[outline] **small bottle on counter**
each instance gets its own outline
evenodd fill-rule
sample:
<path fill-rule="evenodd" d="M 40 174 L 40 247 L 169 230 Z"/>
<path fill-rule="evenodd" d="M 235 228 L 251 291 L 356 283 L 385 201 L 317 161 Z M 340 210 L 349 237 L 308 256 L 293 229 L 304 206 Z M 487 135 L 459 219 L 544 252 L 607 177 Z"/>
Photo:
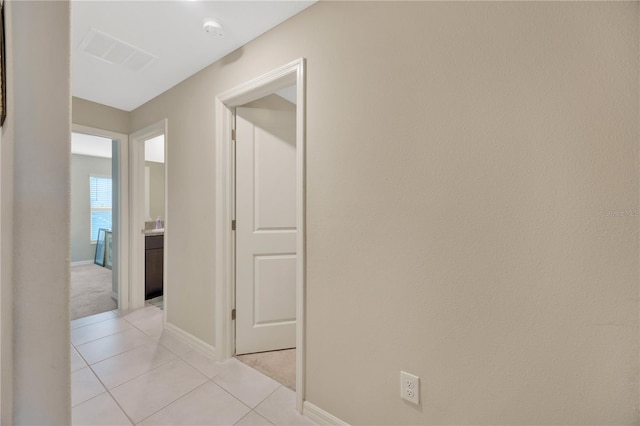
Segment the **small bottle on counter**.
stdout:
<path fill-rule="evenodd" d="M 163 225 L 162 226 L 162 222 L 160 216 L 158 216 L 156 222 L 156 229 L 161 229 Z"/>

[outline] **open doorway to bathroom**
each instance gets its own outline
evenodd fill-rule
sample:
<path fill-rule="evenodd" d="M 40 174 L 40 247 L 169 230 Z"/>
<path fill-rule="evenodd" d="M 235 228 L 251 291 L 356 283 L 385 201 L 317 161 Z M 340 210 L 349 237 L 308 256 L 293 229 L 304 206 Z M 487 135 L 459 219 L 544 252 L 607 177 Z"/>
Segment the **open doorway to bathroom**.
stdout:
<path fill-rule="evenodd" d="M 164 306 L 164 233 L 165 211 L 165 136 L 162 134 L 144 141 L 145 173 L 145 248 L 145 302 L 156 306 L 163 310 Z"/>
<path fill-rule="evenodd" d="M 167 182 L 167 121 L 163 120 L 134 133 L 129 137 L 130 167 L 130 224 L 131 232 L 130 244 L 131 262 L 130 266 L 131 286 L 130 308 L 135 309 L 142 307 L 146 304 L 152 304 L 162 309 L 166 308 L 167 302 L 167 271 L 168 238 L 166 237 L 168 229 L 166 188 Z"/>

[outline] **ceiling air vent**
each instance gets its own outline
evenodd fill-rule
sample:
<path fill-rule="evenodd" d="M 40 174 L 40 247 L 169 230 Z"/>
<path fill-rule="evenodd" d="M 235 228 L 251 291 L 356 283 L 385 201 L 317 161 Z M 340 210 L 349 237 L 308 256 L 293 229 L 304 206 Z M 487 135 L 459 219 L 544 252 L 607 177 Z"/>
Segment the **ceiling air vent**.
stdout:
<path fill-rule="evenodd" d="M 94 28 L 91 28 L 79 46 L 80 50 L 87 54 L 104 62 L 114 65 L 122 66 L 133 71 L 138 71 L 142 69 L 158 57 L 151 54 L 122 41 Z"/>

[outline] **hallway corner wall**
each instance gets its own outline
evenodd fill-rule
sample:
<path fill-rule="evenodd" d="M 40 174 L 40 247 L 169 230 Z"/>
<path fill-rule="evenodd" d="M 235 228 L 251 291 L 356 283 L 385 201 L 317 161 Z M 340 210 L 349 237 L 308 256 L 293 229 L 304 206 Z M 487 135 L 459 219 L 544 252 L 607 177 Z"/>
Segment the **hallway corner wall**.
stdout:
<path fill-rule="evenodd" d="M 72 123 L 76 124 L 129 135 L 130 131 L 130 113 L 125 111 L 72 96 Z"/>
<path fill-rule="evenodd" d="M 7 4 L 7 59 L 9 104 L 2 142 L 7 144 L 13 158 L 2 158 L 2 165 L 13 164 L 13 180 L 7 194 L 4 179 L 10 170 L 2 170 L 3 210 L 10 205 L 13 216 L 11 223 L 13 229 L 11 271 L 9 278 L 2 272 L 3 292 L 8 278 L 12 286 L 12 318 L 13 356 L 11 368 L 13 375 L 11 413 L 6 413 L 7 389 L 3 386 L 2 423 L 18 425 L 49 424 L 71 424 L 69 301 L 70 213 L 70 145 L 71 123 L 70 60 L 70 1 L 11 1 Z M 7 259 L 2 253 L 3 269 Z M 6 343 L 8 336 L 2 335 L 2 342 Z M 7 249 L 3 235 L 3 250 Z M 2 232 L 6 230 L 3 217 Z M 6 369 L 3 361 L 3 374 Z"/>
<path fill-rule="evenodd" d="M 320 1 L 132 112 L 132 128 L 139 129 L 166 117 L 169 121 L 171 249 L 181 255 L 170 257 L 167 322 L 210 344 L 215 341 L 214 244 L 214 186 L 215 96 L 299 58 L 306 57 L 306 250 L 306 401 L 351 424 L 638 424 L 639 394 L 638 299 L 640 264 L 638 243 L 639 19 L 638 2 L 434 2 Z M 401 399 L 397 388 L 401 369 L 421 377 L 421 405 L 414 406 Z M 354 392 L 343 383 L 357 383 L 368 392 Z"/>

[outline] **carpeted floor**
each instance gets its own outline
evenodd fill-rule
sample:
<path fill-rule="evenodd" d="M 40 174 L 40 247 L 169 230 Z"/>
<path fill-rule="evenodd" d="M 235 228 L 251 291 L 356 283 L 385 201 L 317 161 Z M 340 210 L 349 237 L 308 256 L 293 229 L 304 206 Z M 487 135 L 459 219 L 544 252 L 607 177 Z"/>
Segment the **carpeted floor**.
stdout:
<path fill-rule="evenodd" d="M 283 350 L 242 355 L 236 355 L 237 359 L 268 376 L 290 389 L 295 391 L 295 378 L 296 356 L 296 348 Z"/>
<path fill-rule="evenodd" d="M 111 297 L 112 291 L 112 270 L 93 264 L 85 265 L 71 267 L 70 302 L 71 320 L 107 311 L 113 310 L 117 308 L 117 302 Z"/>

